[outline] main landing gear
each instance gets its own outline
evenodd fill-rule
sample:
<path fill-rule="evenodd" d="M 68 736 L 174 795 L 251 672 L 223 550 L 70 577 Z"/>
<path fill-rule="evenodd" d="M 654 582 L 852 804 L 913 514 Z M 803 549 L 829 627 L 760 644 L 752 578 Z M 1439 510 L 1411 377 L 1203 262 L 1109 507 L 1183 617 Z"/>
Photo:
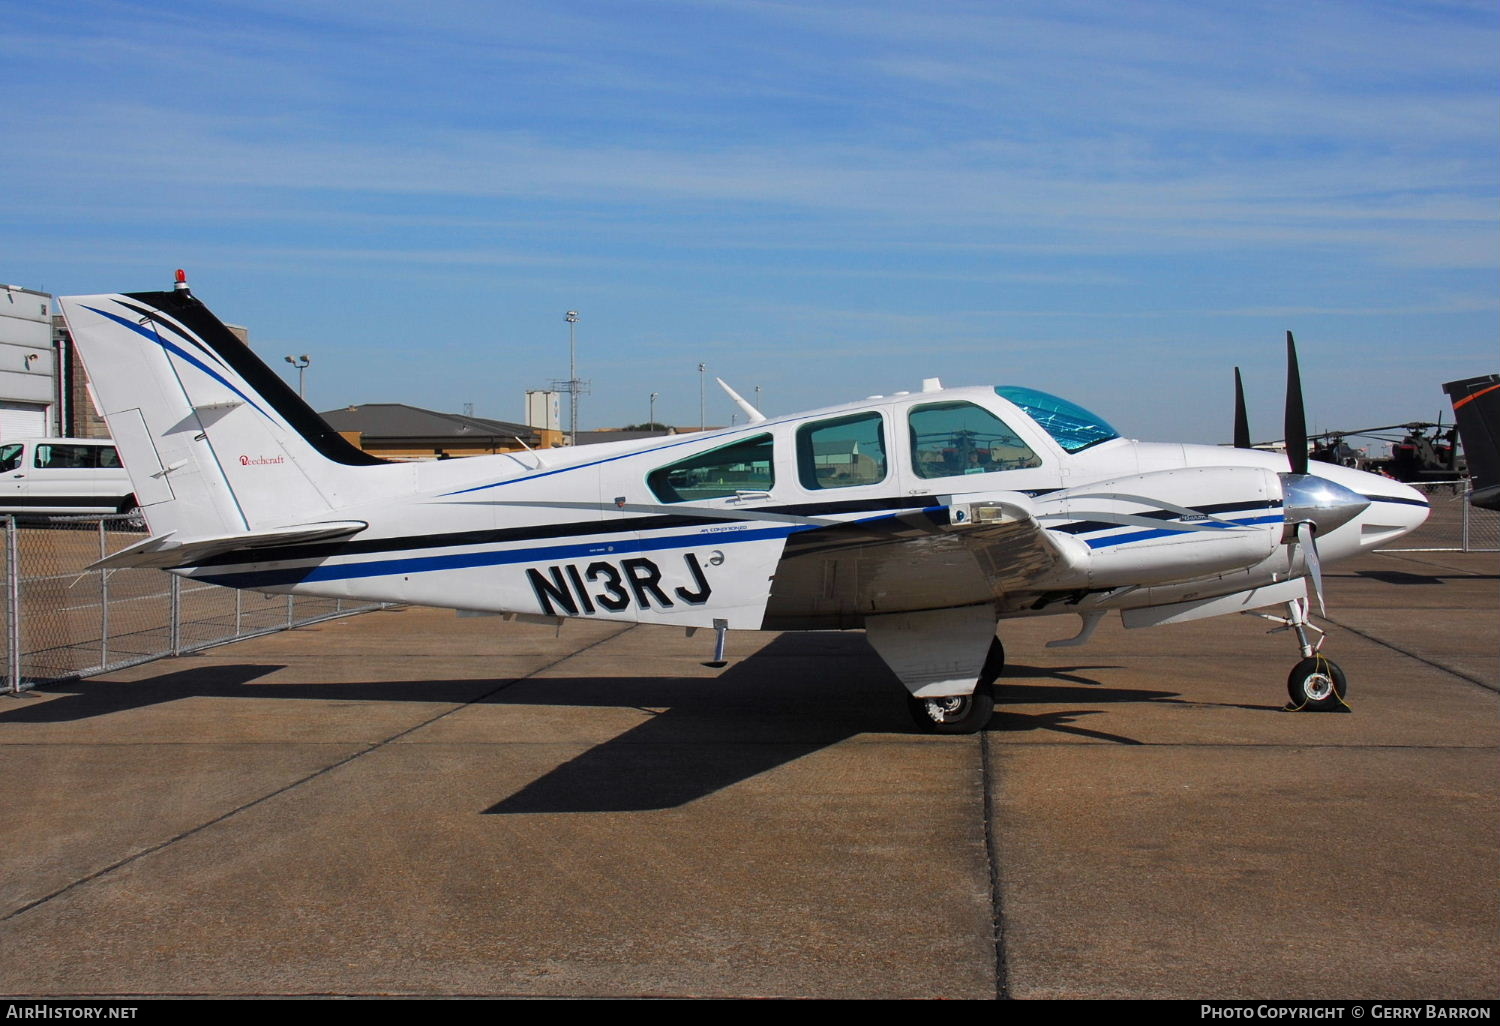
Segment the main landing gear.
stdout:
<path fill-rule="evenodd" d="M 996 613 L 990 604 L 969 606 L 865 617 L 866 639 L 908 692 L 908 708 L 918 728 L 926 732 L 948 734 L 974 733 L 989 722 L 994 708 L 994 682 L 1004 667 L 1004 650 L 996 635 Z"/>
<path fill-rule="evenodd" d="M 1338 665 L 1317 653 L 1324 639 L 1324 632 L 1308 620 L 1306 598 L 1287 602 L 1288 617 L 1259 613 L 1254 615 L 1283 624 L 1271 633 L 1290 630 L 1295 632 L 1303 659 L 1292 668 L 1287 684 L 1289 699 L 1288 711 L 1332 711 L 1348 708 L 1344 700 L 1347 690 L 1346 676 Z M 1310 642 L 1307 633 L 1310 629 L 1318 634 L 1316 645 Z"/>
<path fill-rule="evenodd" d="M 991 642 L 981 673 L 972 694 L 925 698 L 919 698 L 908 694 L 907 699 L 910 712 L 917 726 L 925 732 L 943 734 L 967 734 L 982 730 L 992 718 L 994 707 L 994 684 L 1004 669 L 1005 655 L 1002 643 L 996 636 Z"/>

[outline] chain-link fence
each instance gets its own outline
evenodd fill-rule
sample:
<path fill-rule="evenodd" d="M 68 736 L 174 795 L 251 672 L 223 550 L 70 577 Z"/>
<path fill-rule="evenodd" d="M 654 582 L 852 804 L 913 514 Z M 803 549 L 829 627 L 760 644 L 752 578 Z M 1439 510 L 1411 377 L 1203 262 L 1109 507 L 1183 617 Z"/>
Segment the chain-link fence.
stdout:
<path fill-rule="evenodd" d="M 1500 551 L 1500 511 L 1478 508 L 1468 502 L 1469 484 L 1467 480 L 1415 483 L 1411 485 L 1426 495 L 1431 505 L 1429 517 L 1421 528 L 1400 540 L 1389 551 Z"/>
<path fill-rule="evenodd" d="M 369 603 L 246 592 L 186 580 L 157 569 L 86 570 L 87 565 L 144 538 L 128 516 L 18 519 L 4 516 L 4 599 L 0 606 L 3 618 L 5 686 L 13 692 L 46 681 L 83 676 L 375 608 Z"/>

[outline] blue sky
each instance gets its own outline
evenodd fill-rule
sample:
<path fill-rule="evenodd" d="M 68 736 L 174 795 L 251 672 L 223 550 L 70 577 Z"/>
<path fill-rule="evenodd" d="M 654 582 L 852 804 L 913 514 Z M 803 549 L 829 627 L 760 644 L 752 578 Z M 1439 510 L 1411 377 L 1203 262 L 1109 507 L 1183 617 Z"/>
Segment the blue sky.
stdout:
<path fill-rule="evenodd" d="M 1097 409 L 1130 437 L 1226 441 L 1235 364 L 1244 367 L 1256 437 L 1279 436 L 1284 330 L 1297 332 L 1312 425 L 1336 429 L 1435 417 L 1444 405 L 1439 382 L 1500 369 L 1500 7 L 1484 2 L 858 2 L 297 2 L 0 2 L 0 85 L 9 101 L 7 143 L 0 155 L 0 281 L 66 294 L 166 288 L 177 266 L 221 318 L 248 325 L 263 357 L 309 352 L 308 397 L 318 409 L 383 400 L 519 420 L 523 392 L 567 375 L 566 309 L 577 309 L 585 428 L 645 420 L 652 390 L 660 420 L 697 423 L 699 361 L 777 414 L 920 386 L 920 379 L 1041 386 Z M 734 407 L 710 383 L 708 421 L 726 423 Z"/>

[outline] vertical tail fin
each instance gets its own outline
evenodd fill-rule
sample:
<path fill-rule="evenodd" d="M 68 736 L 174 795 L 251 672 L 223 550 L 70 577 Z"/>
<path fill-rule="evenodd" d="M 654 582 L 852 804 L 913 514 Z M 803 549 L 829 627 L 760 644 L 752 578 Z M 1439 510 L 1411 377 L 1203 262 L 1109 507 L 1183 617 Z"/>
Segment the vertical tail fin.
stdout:
<path fill-rule="evenodd" d="M 349 489 L 355 468 L 383 462 L 358 450 L 334 431 L 187 290 L 60 298 L 71 335 L 88 371 L 92 390 L 115 440 L 153 534 L 188 538 L 225 535 L 315 520 L 360 496 Z"/>

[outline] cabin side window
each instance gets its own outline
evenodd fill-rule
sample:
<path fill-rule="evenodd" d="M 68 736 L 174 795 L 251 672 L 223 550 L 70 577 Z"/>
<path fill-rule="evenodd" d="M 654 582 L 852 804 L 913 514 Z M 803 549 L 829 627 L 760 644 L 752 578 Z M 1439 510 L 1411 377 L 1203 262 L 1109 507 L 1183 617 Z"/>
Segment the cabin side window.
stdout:
<path fill-rule="evenodd" d="M 690 502 L 733 495 L 742 491 L 767 492 L 774 486 L 773 440 L 771 434 L 761 434 L 692 456 L 652 471 L 647 475 L 647 486 L 659 501 L 666 503 Z"/>
<path fill-rule="evenodd" d="M 805 424 L 797 430 L 797 451 L 799 478 L 803 487 L 809 490 L 817 490 L 874 484 L 884 480 L 887 474 L 887 461 L 884 440 L 882 415 L 871 412 Z"/>
<path fill-rule="evenodd" d="M 1039 467 L 1041 458 L 1000 419 L 988 410 L 969 402 L 957 401 L 918 406 L 911 409 L 908 420 L 913 468 L 917 476 L 927 479 Z"/>
<path fill-rule="evenodd" d="M 9 472 L 19 468 L 21 462 L 24 446 L 18 443 L 13 443 L 0 447 L 0 472 Z"/>

